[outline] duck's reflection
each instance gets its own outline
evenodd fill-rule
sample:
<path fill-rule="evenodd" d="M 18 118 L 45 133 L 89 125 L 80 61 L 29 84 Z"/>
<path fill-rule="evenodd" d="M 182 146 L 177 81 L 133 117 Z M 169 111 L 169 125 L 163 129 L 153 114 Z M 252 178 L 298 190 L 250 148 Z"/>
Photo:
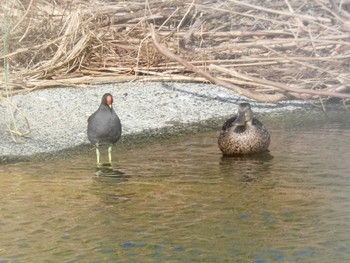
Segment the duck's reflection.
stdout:
<path fill-rule="evenodd" d="M 225 175 L 231 175 L 238 177 L 240 181 L 249 182 L 256 180 L 261 174 L 265 174 L 270 169 L 271 165 L 271 161 L 274 157 L 268 152 L 264 152 L 257 154 L 252 155 L 232 156 L 222 156 L 220 160 L 220 168 L 221 172 Z"/>

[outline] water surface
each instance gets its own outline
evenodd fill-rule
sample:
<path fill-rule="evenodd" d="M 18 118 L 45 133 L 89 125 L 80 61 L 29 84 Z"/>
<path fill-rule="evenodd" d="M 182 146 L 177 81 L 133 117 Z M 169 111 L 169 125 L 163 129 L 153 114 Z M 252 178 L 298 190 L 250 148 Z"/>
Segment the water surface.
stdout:
<path fill-rule="evenodd" d="M 104 177 L 96 173 L 94 151 L 82 152 L 73 157 L 42 162 L 26 162 L 0 166 L 1 191 L 0 196 L 0 262 L 238 262 L 348 262 L 350 255 L 350 160 L 350 121 L 321 118 L 308 123 L 270 122 L 265 123 L 272 135 L 270 154 L 254 158 L 222 158 L 216 143 L 218 131 L 185 136 L 138 145 L 120 147 L 114 151 L 114 173 L 106 173 Z"/>

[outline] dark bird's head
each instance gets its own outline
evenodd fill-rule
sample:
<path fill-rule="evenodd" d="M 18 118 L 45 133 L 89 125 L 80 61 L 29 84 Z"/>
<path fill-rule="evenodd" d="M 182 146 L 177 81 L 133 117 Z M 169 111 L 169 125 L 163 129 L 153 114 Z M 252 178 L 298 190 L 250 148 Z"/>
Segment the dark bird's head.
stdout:
<path fill-rule="evenodd" d="M 109 93 L 105 93 L 102 98 L 101 104 L 108 106 L 110 108 L 112 108 L 113 98 L 113 96 Z"/>

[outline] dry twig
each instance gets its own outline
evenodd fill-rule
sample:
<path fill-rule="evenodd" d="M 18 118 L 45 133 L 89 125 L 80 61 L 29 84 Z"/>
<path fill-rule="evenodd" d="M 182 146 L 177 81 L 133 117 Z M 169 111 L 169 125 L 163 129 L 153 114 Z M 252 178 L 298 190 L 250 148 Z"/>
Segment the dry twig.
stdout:
<path fill-rule="evenodd" d="M 161 80 L 177 81 L 202 80 L 226 86 L 237 92 L 258 100 L 273 101 L 291 97 L 298 98 L 314 98 L 314 91 L 323 92 L 324 99 L 335 97 L 345 99 L 345 105 L 349 98 L 338 93 L 347 93 L 350 80 L 348 76 L 350 61 L 349 13 L 341 8 L 342 4 L 341 0 L 313 0 L 309 1 L 287 0 L 276 2 L 254 0 L 249 3 L 235 0 L 217 1 L 207 4 L 192 0 L 153 1 L 135 0 L 129 3 L 101 1 L 87 2 L 82 0 L 72 1 L 53 1 L 50 7 L 45 0 L 32 0 L 22 6 L 18 1 L 7 5 L 1 3 L 0 19 L 10 18 L 13 26 L 10 37 L 11 48 L 8 54 L 0 53 L 0 60 L 7 58 L 10 64 L 10 78 L 7 85 L 13 86 L 13 93 L 60 85 L 84 85 L 103 81 L 138 80 L 150 81 Z M 300 90 L 311 91 L 308 96 L 293 91 L 276 87 L 266 92 L 266 84 L 240 79 L 215 68 L 215 75 L 208 72 L 208 65 L 220 66 L 259 80 L 267 80 Z M 159 39 L 156 43 L 149 38 L 149 23 L 153 23 Z M 0 81 L 0 95 L 5 94 L 4 83 Z M 158 51 L 169 51 L 166 55 Z M 342 76 L 342 83 L 337 76 Z M 161 43 L 160 50 L 156 45 Z"/>

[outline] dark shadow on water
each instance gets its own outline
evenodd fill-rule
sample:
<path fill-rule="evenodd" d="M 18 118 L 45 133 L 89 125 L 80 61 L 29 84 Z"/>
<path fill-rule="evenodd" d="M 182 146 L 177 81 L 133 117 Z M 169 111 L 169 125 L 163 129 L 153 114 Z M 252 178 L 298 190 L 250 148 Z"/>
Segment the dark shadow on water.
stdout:
<path fill-rule="evenodd" d="M 121 190 L 124 187 L 118 187 L 119 184 L 127 181 L 130 177 L 123 172 L 119 170 L 114 169 L 110 164 L 108 165 L 105 164 L 100 167 L 96 167 L 96 175 L 94 179 L 94 183 L 92 186 L 92 192 L 96 193 L 99 197 L 102 203 L 107 206 L 119 204 L 127 201 L 131 200 L 135 193 L 125 193 Z"/>
<path fill-rule="evenodd" d="M 114 168 L 111 164 L 104 164 L 100 167 L 98 167 L 97 166 L 95 175 L 101 178 L 112 178 L 116 181 L 120 183 L 128 180 L 129 176 L 128 176 L 123 172 Z"/>
<path fill-rule="evenodd" d="M 271 167 L 271 161 L 274 157 L 268 152 L 261 153 L 252 155 L 232 156 L 222 156 L 220 160 L 220 168 L 223 174 L 229 176 L 233 176 L 237 177 L 241 181 L 246 182 L 250 182 L 255 180 L 259 178 L 259 175 L 263 174 L 267 174 Z"/>

